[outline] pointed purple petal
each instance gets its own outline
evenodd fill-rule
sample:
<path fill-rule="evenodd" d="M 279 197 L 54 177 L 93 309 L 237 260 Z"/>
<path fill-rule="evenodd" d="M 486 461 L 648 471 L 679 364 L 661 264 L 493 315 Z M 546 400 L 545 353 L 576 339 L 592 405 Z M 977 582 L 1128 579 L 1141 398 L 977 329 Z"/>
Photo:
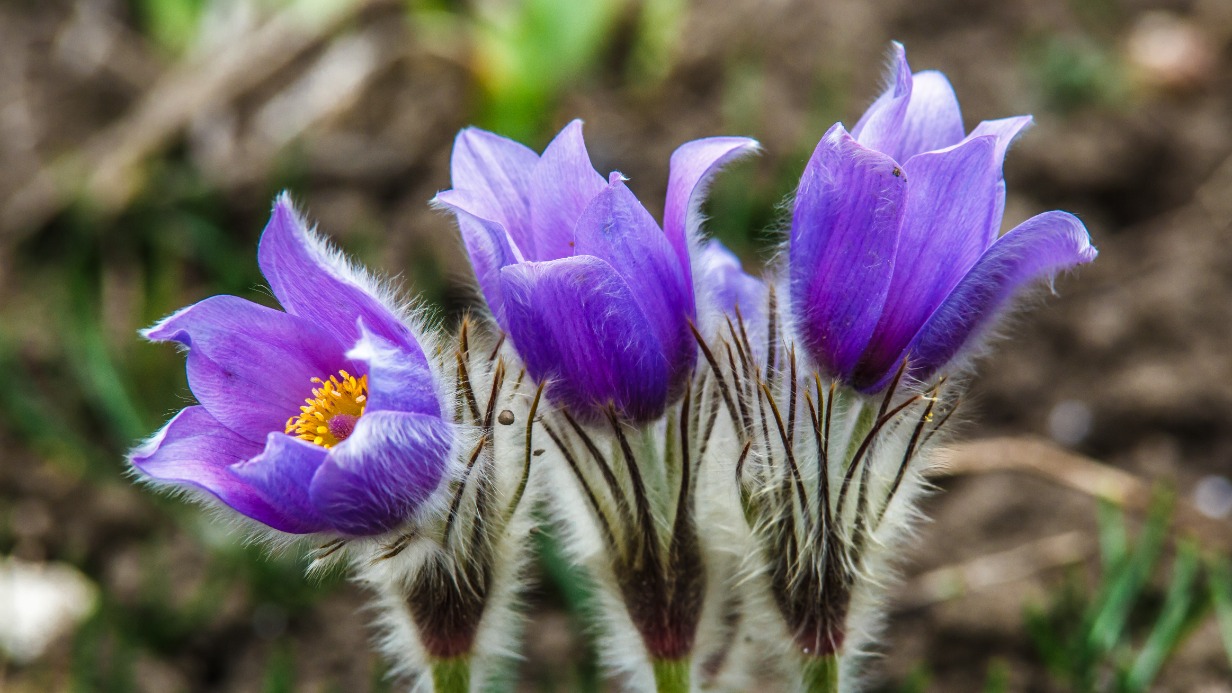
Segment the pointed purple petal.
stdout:
<path fill-rule="evenodd" d="M 1000 222 L 997 190 L 1000 180 L 1000 167 L 994 158 L 996 145 L 993 137 L 979 137 L 950 149 L 921 154 L 911 159 L 903 166 L 907 181 L 907 193 L 893 276 L 880 320 L 857 371 L 856 382 L 878 381 L 897 369 L 903 351 L 935 309 L 985 251 L 990 229 Z"/>
<path fill-rule="evenodd" d="M 801 338 L 811 355 L 834 376 L 848 377 L 877 326 L 893 274 L 903 203 L 907 185 L 901 169 L 887 156 L 861 146 L 837 124 L 821 140 L 807 166 L 797 191 L 790 235 L 790 285 L 792 308 Z"/>
<path fill-rule="evenodd" d="M 669 387 L 669 363 L 649 323 L 627 285 L 608 263 L 593 256 L 579 256 L 549 262 L 516 264 L 503 270 L 509 334 L 535 380 L 549 383 L 548 395 L 558 404 L 568 406 L 576 415 L 596 420 L 602 416 L 603 408 L 611 404 L 627 419 L 638 422 L 649 421 L 662 414 L 666 406 Z"/>
<path fill-rule="evenodd" d="M 365 412 L 392 411 L 440 416 L 440 405 L 432 373 L 426 357 L 420 348 L 408 349 L 388 341 L 362 327 L 363 336 L 360 341 L 347 355 L 354 360 L 366 363 L 368 367 L 368 392 Z"/>
<path fill-rule="evenodd" d="M 283 431 L 288 417 L 297 415 L 304 399 L 311 395 L 313 377 L 328 378 L 340 369 L 355 369 L 335 334 L 312 322 L 232 296 L 214 296 L 173 314 L 145 332 L 146 337 L 155 341 L 175 341 L 188 347 L 187 372 L 190 388 L 202 405 L 225 426 L 254 442 L 263 442 L 270 431 Z"/>
<path fill-rule="evenodd" d="M 337 531 L 352 535 L 370 535 L 388 530 L 409 518 L 440 486 L 453 436 L 453 427 L 436 416 L 387 411 L 364 413 L 359 420 L 352 435 L 331 451 L 311 482 L 310 495 L 313 506 Z"/>
<path fill-rule="evenodd" d="M 284 194 L 277 199 L 272 216 L 262 235 L 258 249 L 258 262 L 275 295 L 287 312 L 338 332 L 340 342 L 350 345 L 360 338 L 355 323 L 361 318 L 371 329 L 387 339 L 403 343 L 410 338 L 409 330 L 390 309 L 380 302 L 341 255 L 308 229 Z"/>
<path fill-rule="evenodd" d="M 674 386 L 676 377 L 692 370 L 696 357 L 696 344 L 687 323 L 696 316 L 690 282 L 684 268 L 678 262 L 673 249 L 655 221 L 617 174 L 613 174 L 610 185 L 597 195 L 578 221 L 576 228 L 576 252 L 578 256 L 589 255 L 602 259 L 621 277 L 646 318 L 672 369 Z"/>
<path fill-rule="evenodd" d="M 477 212 L 481 208 L 473 194 L 459 190 L 439 192 L 432 202 L 448 209 L 454 213 L 473 269 L 487 304 L 498 322 L 502 322 L 503 300 L 500 285 L 500 269 L 519 260 L 510 244 L 508 235 L 500 223 L 480 217 Z"/>
<path fill-rule="evenodd" d="M 276 529 L 292 533 L 314 532 L 323 529 L 321 525 L 287 513 L 269 503 L 254 489 L 230 472 L 230 467 L 259 454 L 262 447 L 229 430 L 216 420 L 202 406 L 191 406 L 181 411 L 161 431 L 131 452 L 129 459 L 144 477 L 159 484 L 185 485 L 208 492 L 236 511 Z"/>
<path fill-rule="evenodd" d="M 1013 141 L 1032 125 L 1033 117 L 1028 115 L 984 121 L 977 125 L 967 139 L 989 136 L 995 137 L 996 143 L 995 160 L 999 169 L 1003 164 L 1007 150 Z"/>
<path fill-rule="evenodd" d="M 313 476 L 326 458 L 327 450 L 321 446 L 280 433 L 269 433 L 264 450 L 258 456 L 229 468 L 230 473 L 256 491 L 272 506 L 288 517 L 296 519 L 305 527 L 313 528 L 303 530 L 283 529 L 293 533 L 302 533 L 332 528 L 329 523 L 310 502 L 308 492 Z"/>
<path fill-rule="evenodd" d="M 917 154 L 953 146 L 963 140 L 965 132 L 958 100 L 949 81 L 942 73 L 935 71 L 923 71 L 913 75 L 910 99 L 899 132 L 898 139 L 893 150 L 881 150 L 900 162 L 905 162 Z"/>
<path fill-rule="evenodd" d="M 574 120 L 565 127 L 547 147 L 530 177 L 531 216 L 534 240 L 533 248 L 522 248 L 525 259 L 543 261 L 573 256 L 574 227 L 591 200 L 605 188 L 604 178 L 593 168 L 583 138 L 582 121 Z"/>
<path fill-rule="evenodd" d="M 727 164 L 758 150 L 759 145 L 756 140 L 740 137 L 711 137 L 688 142 L 677 148 L 670 158 L 670 170 L 664 210 L 664 231 L 682 266 L 689 268 L 688 250 L 691 240 L 699 236 L 702 217 L 701 210 L 711 179 Z"/>
<path fill-rule="evenodd" d="M 529 252 L 533 246 L 530 222 L 530 176 L 540 158 L 534 151 L 517 142 L 477 128 L 466 128 L 456 136 L 451 159 L 451 182 L 456 190 L 465 192 L 474 203 L 467 211 L 479 218 L 494 221 L 503 226 L 523 252 Z"/>
<path fill-rule="evenodd" d="M 1056 273 L 1092 261 L 1097 254 L 1082 223 L 1071 214 L 1054 211 L 1038 215 L 1020 225 L 998 240 L 979 260 L 923 327 L 908 350 L 914 376 L 925 380 L 947 363 L 994 321 L 1008 301 L 1021 286 L 1036 279 L 1053 277 Z"/>
<path fill-rule="evenodd" d="M 851 135 L 864 147 L 890 155 L 896 150 L 911 98 L 913 83 L 911 71 L 906 59 L 904 46 L 893 41 L 889 74 L 890 84 L 866 111 L 851 131 Z"/>

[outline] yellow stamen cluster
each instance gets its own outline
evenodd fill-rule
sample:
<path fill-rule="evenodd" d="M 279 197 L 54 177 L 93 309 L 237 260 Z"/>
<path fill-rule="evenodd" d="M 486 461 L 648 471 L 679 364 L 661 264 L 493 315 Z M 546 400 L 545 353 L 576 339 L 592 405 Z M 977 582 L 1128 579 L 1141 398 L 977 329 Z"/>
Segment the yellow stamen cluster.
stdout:
<path fill-rule="evenodd" d="M 331 448 L 349 435 L 357 419 L 363 414 L 367 399 L 367 376 L 355 377 L 341 369 L 338 374 L 325 381 L 315 377 L 310 381 L 320 386 L 312 388 L 312 397 L 305 400 L 306 405 L 300 407 L 301 414 L 288 418 L 285 433 L 327 448 Z"/>

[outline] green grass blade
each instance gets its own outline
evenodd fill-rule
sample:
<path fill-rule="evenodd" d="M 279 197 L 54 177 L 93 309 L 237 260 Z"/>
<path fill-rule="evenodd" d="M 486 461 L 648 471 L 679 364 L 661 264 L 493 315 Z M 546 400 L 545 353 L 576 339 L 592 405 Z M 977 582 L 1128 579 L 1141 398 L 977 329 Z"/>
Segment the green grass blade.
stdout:
<path fill-rule="evenodd" d="M 1185 632 L 1194 599 L 1194 585 L 1197 578 L 1200 562 L 1197 547 L 1187 541 L 1179 549 L 1162 610 L 1157 622 L 1131 669 L 1124 690 L 1133 693 L 1148 690 L 1166 659 L 1178 646 Z"/>
<path fill-rule="evenodd" d="M 1229 559 L 1220 557 L 1212 561 L 1210 567 L 1210 576 L 1211 590 L 1218 624 L 1229 663 L 1232 666 L 1232 563 Z"/>

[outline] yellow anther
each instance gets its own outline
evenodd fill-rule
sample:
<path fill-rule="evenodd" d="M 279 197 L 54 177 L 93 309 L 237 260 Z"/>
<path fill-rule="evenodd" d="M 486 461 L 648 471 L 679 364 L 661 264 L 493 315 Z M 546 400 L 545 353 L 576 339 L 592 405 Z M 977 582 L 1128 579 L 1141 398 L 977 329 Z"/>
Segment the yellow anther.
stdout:
<path fill-rule="evenodd" d="M 338 374 L 326 380 L 315 377 L 309 382 L 321 385 L 311 389 L 313 397 L 305 400 L 307 406 L 300 406 L 300 415 L 288 418 L 285 433 L 326 448 L 331 448 L 346 438 L 354 428 L 354 422 L 364 413 L 367 397 L 367 375 L 357 378 L 341 369 Z"/>

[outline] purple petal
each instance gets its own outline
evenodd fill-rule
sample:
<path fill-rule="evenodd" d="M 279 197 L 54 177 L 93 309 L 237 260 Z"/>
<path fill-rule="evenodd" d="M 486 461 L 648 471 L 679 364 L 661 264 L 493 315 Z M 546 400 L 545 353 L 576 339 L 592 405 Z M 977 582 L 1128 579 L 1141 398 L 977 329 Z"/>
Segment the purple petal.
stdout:
<path fill-rule="evenodd" d="M 990 136 L 994 137 L 996 142 L 995 160 L 999 169 L 1003 165 L 1004 159 L 1010 144 L 1032 124 L 1033 119 L 1030 115 L 1012 117 L 980 122 L 966 139 Z"/>
<path fill-rule="evenodd" d="M 890 155 L 896 150 L 912 94 L 913 81 L 911 72 L 905 56 L 905 48 L 899 43 L 893 41 L 889 74 L 890 84 L 866 111 L 851 131 L 851 135 L 864 147 Z"/>
<path fill-rule="evenodd" d="M 763 281 L 744 272 L 740 260 L 717 240 L 711 239 L 703 245 L 698 258 L 698 283 L 703 294 L 711 297 L 712 305 L 735 324 L 741 323 L 759 359 L 764 357 L 768 327 L 766 323 L 768 288 Z"/>
<path fill-rule="evenodd" d="M 440 416 L 440 405 L 433 376 L 426 357 L 420 348 L 408 349 L 383 339 L 362 327 L 363 336 L 360 341 L 348 354 L 350 358 L 368 364 L 368 392 L 365 412 L 388 411 L 425 414 L 435 416 Z"/>
<path fill-rule="evenodd" d="M 604 407 L 612 404 L 624 417 L 640 423 L 658 417 L 666 408 L 669 386 L 669 365 L 661 344 L 626 283 L 607 262 L 593 256 L 579 256 L 541 263 L 535 262 L 510 266 L 502 271 L 507 303 L 508 330 L 529 371 L 537 381 L 550 383 L 548 394 L 557 404 L 569 407 L 577 415 L 592 419 L 601 418 Z"/>
<path fill-rule="evenodd" d="M 314 507 L 337 531 L 352 535 L 368 535 L 383 532 L 408 519 L 436 490 L 442 479 L 453 436 L 453 427 L 436 416 L 387 411 L 364 413 L 359 420 L 352 435 L 331 451 L 311 482 L 310 495 Z"/>
<path fill-rule="evenodd" d="M 531 216 L 534 241 L 532 248 L 522 247 L 526 259 L 544 261 L 573 256 L 574 227 L 591 200 L 605 188 L 604 178 L 593 168 L 583 139 L 582 121 L 574 120 L 565 127 L 547 147 L 530 177 Z"/>
<path fill-rule="evenodd" d="M 801 338 L 813 358 L 833 375 L 845 377 L 851 373 L 877 325 L 892 279 L 907 184 L 901 169 L 887 156 L 861 146 L 837 123 L 821 140 L 807 166 L 796 194 L 790 237 L 790 285 L 792 308 Z"/>
<path fill-rule="evenodd" d="M 909 349 L 913 376 L 926 380 L 956 355 L 999 315 L 1006 303 L 1022 285 L 1040 278 L 1051 278 L 1058 272 L 1092 261 L 1097 254 L 1082 223 L 1071 214 L 1055 211 L 1038 215 L 1018 226 L 992 245 L 925 324 Z"/>
<path fill-rule="evenodd" d="M 327 451 L 324 447 L 278 432 L 268 434 L 264 450 L 258 456 L 229 468 L 231 474 L 257 492 L 273 507 L 311 529 L 302 530 L 284 529 L 295 534 L 333 528 L 309 500 L 309 487 L 317 470 L 326 461 Z"/>
<path fill-rule="evenodd" d="M 349 345 L 358 340 L 357 319 L 362 319 L 369 328 L 389 340 L 404 343 L 411 339 L 410 332 L 392 311 L 378 300 L 370 289 L 361 284 L 342 257 L 308 229 L 292 207 L 288 197 L 284 194 L 277 199 L 272 216 L 262 235 L 258 250 L 258 262 L 275 295 L 287 312 L 335 331 L 339 336 L 339 341 Z"/>
<path fill-rule="evenodd" d="M 701 208 L 711 180 L 728 163 L 757 151 L 759 146 L 756 140 L 740 137 L 711 137 L 692 141 L 679 146 L 671 155 L 669 178 L 665 202 L 663 229 L 682 266 L 689 268 L 688 251 L 690 240 L 698 236 L 702 219 Z"/>
<path fill-rule="evenodd" d="M 187 371 L 190 388 L 202 405 L 223 425 L 254 442 L 262 443 L 270 431 L 283 431 L 288 417 L 298 415 L 303 400 L 311 395 L 313 377 L 328 378 L 342 368 L 358 370 L 345 356 L 336 334 L 315 323 L 232 296 L 214 296 L 173 314 L 145 332 L 146 337 L 155 341 L 175 341 L 188 347 Z"/>
<path fill-rule="evenodd" d="M 673 372 L 673 387 L 677 376 L 691 371 L 696 359 L 696 344 L 687 323 L 696 315 L 689 278 L 664 234 L 653 219 L 617 174 L 613 174 L 610 185 L 597 195 L 578 221 L 576 228 L 576 254 L 601 258 L 615 271 L 627 286 L 649 324 Z"/>
<path fill-rule="evenodd" d="M 896 369 L 904 349 L 927 319 L 987 248 L 987 237 L 995 236 L 1000 212 L 997 191 L 1000 181 L 1000 167 L 994 159 L 996 144 L 993 137 L 979 137 L 953 148 L 921 154 L 910 159 L 903 167 L 907 181 L 907 193 L 893 276 L 879 323 L 855 377 L 856 382 L 878 381 Z"/>
<path fill-rule="evenodd" d="M 497 222 L 507 231 L 524 254 L 533 248 L 530 209 L 530 176 L 540 158 L 534 151 L 517 142 L 477 128 L 466 128 L 456 136 L 451 161 L 451 177 L 453 188 L 466 192 L 474 204 L 467 210 L 478 218 Z"/>
<path fill-rule="evenodd" d="M 212 417 L 202 406 L 191 406 L 181 411 L 161 431 L 130 453 L 130 461 L 146 478 L 161 484 L 182 484 L 208 492 L 239 513 L 285 532 L 300 533 L 319 531 L 325 527 L 308 519 L 294 516 L 269 503 L 253 488 L 230 472 L 231 467 L 259 454 L 262 447 L 229 430 Z"/>
<path fill-rule="evenodd" d="M 915 155 L 952 146 L 962 141 L 965 133 L 959 103 L 950 82 L 942 73 L 935 71 L 923 71 L 913 75 L 909 103 L 900 128 L 897 142 L 893 150 L 881 150 L 900 162 L 905 162 Z"/>
<path fill-rule="evenodd" d="M 511 245 L 505 229 L 500 223 L 479 217 L 476 211 L 482 209 L 473 194 L 459 190 L 451 190 L 438 193 L 433 202 L 447 208 L 455 214 L 470 261 L 486 301 L 498 322 L 502 322 L 503 300 L 500 284 L 500 270 L 505 266 L 521 260 Z"/>

